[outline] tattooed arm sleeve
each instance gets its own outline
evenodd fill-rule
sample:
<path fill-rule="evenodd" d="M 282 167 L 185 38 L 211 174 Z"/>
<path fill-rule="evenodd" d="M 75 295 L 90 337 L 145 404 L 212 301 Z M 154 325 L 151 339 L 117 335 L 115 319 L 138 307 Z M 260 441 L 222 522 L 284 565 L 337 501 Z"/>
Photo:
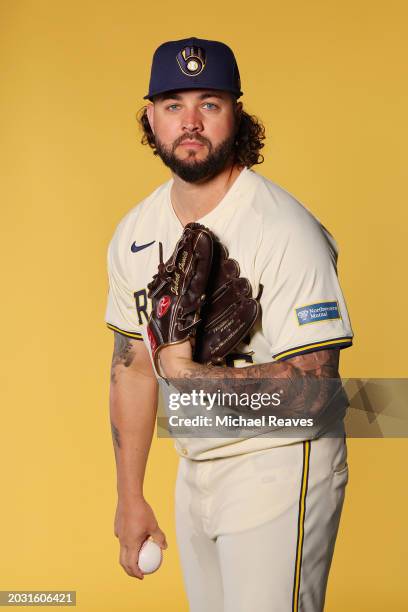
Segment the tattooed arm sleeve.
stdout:
<path fill-rule="evenodd" d="M 143 342 L 127 337 L 115 331 L 111 371 L 110 398 L 110 415 L 111 427 L 117 470 L 117 479 L 118 493 L 121 498 L 132 499 L 143 495 L 143 482 L 147 459 L 154 429 L 157 407 L 157 381 L 153 371 L 149 354 Z"/>
<path fill-rule="evenodd" d="M 278 413 L 282 416 L 317 416 L 338 400 L 342 391 L 341 382 L 338 369 L 339 365 L 339 349 L 326 349 L 298 356 L 279 362 L 279 361 L 238 368 L 227 368 L 212 366 L 205 366 L 189 361 L 184 362 L 171 382 L 179 391 L 188 392 L 201 389 L 208 393 L 242 394 L 261 393 L 269 394 L 278 393 L 283 397 Z M 344 394 L 340 399 L 344 407 Z"/>

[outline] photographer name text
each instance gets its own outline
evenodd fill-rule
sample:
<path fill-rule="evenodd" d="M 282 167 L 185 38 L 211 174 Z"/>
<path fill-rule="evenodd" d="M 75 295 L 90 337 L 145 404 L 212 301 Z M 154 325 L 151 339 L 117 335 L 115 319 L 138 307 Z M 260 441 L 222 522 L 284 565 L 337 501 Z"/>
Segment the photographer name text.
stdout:
<path fill-rule="evenodd" d="M 311 418 L 281 418 L 274 415 L 263 415 L 259 417 L 247 417 L 242 415 L 236 416 L 229 415 L 223 416 L 215 416 L 215 418 L 209 416 L 197 415 L 193 417 L 182 417 L 177 415 L 173 415 L 168 418 L 168 422 L 171 427 L 246 427 L 250 428 L 263 427 L 312 427 L 315 421 Z"/>

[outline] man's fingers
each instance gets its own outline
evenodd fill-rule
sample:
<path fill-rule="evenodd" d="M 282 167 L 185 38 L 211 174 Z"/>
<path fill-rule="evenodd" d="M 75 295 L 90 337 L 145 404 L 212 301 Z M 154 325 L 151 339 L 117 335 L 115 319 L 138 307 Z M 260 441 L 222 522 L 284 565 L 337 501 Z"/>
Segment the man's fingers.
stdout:
<path fill-rule="evenodd" d="M 137 564 L 138 554 L 138 550 L 132 553 L 127 547 L 121 545 L 120 555 L 119 560 L 120 564 L 128 575 L 143 580 L 144 576 Z"/>
<path fill-rule="evenodd" d="M 138 565 L 138 559 L 140 547 L 136 548 L 138 549 L 128 549 L 127 556 L 127 562 L 128 566 L 133 573 L 137 578 L 143 579 L 144 575 L 142 571 L 140 569 Z"/>
<path fill-rule="evenodd" d="M 127 563 L 127 558 L 126 551 L 125 549 L 121 547 L 120 552 L 119 558 L 119 562 L 122 567 L 126 573 L 130 576 L 135 577 L 133 573 Z"/>
<path fill-rule="evenodd" d="M 169 547 L 168 546 L 165 535 L 161 530 L 162 529 L 158 528 L 155 531 L 151 532 L 151 536 L 155 543 L 157 543 L 162 549 L 166 549 Z"/>

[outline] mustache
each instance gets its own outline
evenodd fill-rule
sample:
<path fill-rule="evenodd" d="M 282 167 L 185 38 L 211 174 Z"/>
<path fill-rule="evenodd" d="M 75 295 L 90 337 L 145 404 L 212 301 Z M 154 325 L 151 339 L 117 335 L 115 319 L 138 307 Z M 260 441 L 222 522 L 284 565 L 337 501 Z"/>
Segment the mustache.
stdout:
<path fill-rule="evenodd" d="M 211 144 L 207 139 L 202 136 L 198 134 L 192 133 L 194 134 L 184 134 L 177 139 L 176 140 L 173 144 L 173 150 L 183 142 L 187 140 L 196 141 L 202 144 L 207 145 L 210 151 L 212 147 Z"/>

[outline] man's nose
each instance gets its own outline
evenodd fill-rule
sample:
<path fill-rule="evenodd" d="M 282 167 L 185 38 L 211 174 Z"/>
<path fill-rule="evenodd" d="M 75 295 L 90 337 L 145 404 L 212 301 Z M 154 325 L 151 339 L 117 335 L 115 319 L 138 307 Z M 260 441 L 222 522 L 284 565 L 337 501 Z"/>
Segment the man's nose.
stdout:
<path fill-rule="evenodd" d="M 201 131 L 203 128 L 200 112 L 196 109 L 192 108 L 193 109 L 186 109 L 183 115 L 183 129 L 187 131 L 194 132 Z"/>

